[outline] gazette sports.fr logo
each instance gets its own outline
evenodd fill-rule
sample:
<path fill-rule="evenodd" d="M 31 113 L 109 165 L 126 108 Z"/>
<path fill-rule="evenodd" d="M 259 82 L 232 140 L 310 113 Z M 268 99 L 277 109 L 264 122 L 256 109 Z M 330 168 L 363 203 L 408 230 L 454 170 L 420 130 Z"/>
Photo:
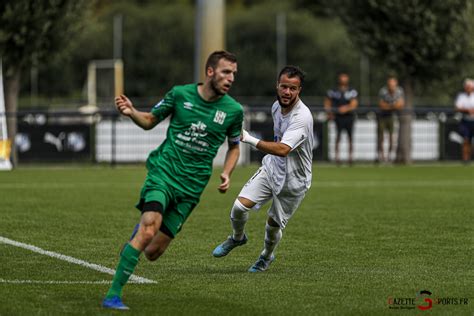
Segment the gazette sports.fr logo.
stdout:
<path fill-rule="evenodd" d="M 428 297 L 431 296 L 432 293 L 430 291 L 426 290 L 422 290 L 417 293 L 417 298 L 421 298 L 424 303 L 428 303 L 427 304 L 421 305 L 417 305 L 417 308 L 421 310 L 428 310 L 432 308 L 433 302 L 431 298 Z"/>
<path fill-rule="evenodd" d="M 467 306 L 469 303 L 469 299 L 466 297 L 440 297 L 436 298 L 432 297 L 432 292 L 428 290 L 421 290 L 417 292 L 416 297 L 397 297 L 389 296 L 387 301 L 389 309 L 402 310 L 413 310 L 417 309 L 421 311 L 431 310 L 435 305 L 440 305 L 444 306 L 451 305 L 463 305 Z"/>

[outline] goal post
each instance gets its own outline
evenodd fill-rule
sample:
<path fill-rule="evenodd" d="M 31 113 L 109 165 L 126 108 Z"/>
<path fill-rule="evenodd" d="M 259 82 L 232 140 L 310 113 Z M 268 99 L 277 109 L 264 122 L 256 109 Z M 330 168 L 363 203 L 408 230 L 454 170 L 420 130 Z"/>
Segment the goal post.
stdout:
<path fill-rule="evenodd" d="M 123 61 L 120 59 L 105 59 L 103 60 L 93 60 L 89 62 L 87 80 L 87 100 L 89 106 L 97 106 L 99 102 L 99 98 L 104 98 L 109 99 L 124 93 L 124 80 Z M 103 82 L 109 82 L 113 80 L 113 85 L 112 89 L 104 89 L 110 91 L 103 91 L 99 94 L 98 92 L 99 88 Z M 102 80 L 98 73 L 102 70 L 113 70 L 112 78 L 109 77 Z"/>
<path fill-rule="evenodd" d="M 0 57 L 0 170 L 12 170 L 12 165 L 10 159 L 11 145 L 11 141 L 8 137 L 7 130 L 7 120 L 5 108 L 4 94 L 3 83 L 3 76 L 2 61 Z"/>

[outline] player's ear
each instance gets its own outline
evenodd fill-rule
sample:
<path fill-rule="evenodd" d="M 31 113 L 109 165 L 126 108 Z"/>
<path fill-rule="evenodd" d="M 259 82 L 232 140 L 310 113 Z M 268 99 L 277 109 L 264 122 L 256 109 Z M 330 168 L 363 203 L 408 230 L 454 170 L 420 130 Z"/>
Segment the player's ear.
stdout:
<path fill-rule="evenodd" d="M 206 76 L 208 77 L 212 77 L 214 74 L 214 70 L 210 65 L 208 68 L 207 66 L 206 72 Z"/>

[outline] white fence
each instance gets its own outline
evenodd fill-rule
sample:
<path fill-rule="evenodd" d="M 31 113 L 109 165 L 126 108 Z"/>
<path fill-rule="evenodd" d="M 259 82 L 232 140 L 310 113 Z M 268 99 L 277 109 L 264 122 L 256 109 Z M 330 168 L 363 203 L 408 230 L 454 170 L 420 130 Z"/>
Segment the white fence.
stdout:
<path fill-rule="evenodd" d="M 419 120 L 414 120 L 412 127 L 412 160 L 439 160 L 439 123 L 435 121 Z M 374 161 L 377 157 L 377 124 L 375 120 L 369 120 L 357 119 L 353 131 L 354 160 L 363 161 Z M 335 123 L 331 121 L 328 128 L 329 150 L 329 160 L 335 160 L 335 148 L 336 130 Z M 343 132 L 340 144 L 340 156 L 341 160 L 348 160 L 348 148 L 347 135 Z M 385 135 L 384 148 L 386 153 L 388 150 L 388 134 Z M 398 126 L 395 126 L 394 135 L 394 144 L 397 144 Z"/>
<path fill-rule="evenodd" d="M 103 120 L 96 125 L 95 144 L 95 151 L 96 161 L 101 162 L 111 162 L 113 155 L 116 162 L 141 162 L 145 161 L 149 153 L 160 145 L 166 139 L 166 132 L 169 125 L 169 118 L 159 124 L 151 130 L 146 131 L 138 127 L 131 120 L 118 120 L 113 128 L 113 122 L 109 120 Z M 227 142 L 224 142 L 214 160 L 214 165 L 223 165 L 227 148 Z M 241 155 L 239 160 L 239 164 L 243 164 L 248 162 L 248 150 L 247 146 L 241 146 Z M 113 131 L 115 127 L 115 140 L 112 138 Z M 115 153 L 113 150 L 113 142 L 115 142 Z"/>

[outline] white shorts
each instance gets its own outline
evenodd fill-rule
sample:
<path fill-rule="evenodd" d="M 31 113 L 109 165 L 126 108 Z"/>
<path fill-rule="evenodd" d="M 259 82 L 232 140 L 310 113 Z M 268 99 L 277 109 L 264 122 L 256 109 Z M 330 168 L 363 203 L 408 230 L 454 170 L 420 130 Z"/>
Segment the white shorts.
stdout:
<path fill-rule="evenodd" d="M 305 191 L 296 195 L 283 189 L 279 194 L 275 195 L 273 192 L 265 170 L 262 166 L 256 172 L 248 181 L 242 189 L 238 196 L 247 199 L 257 204 L 252 208 L 257 211 L 264 204 L 271 199 L 273 199 L 272 204 L 267 213 L 282 229 L 285 228 L 289 220 L 296 211 L 305 196 Z"/>

